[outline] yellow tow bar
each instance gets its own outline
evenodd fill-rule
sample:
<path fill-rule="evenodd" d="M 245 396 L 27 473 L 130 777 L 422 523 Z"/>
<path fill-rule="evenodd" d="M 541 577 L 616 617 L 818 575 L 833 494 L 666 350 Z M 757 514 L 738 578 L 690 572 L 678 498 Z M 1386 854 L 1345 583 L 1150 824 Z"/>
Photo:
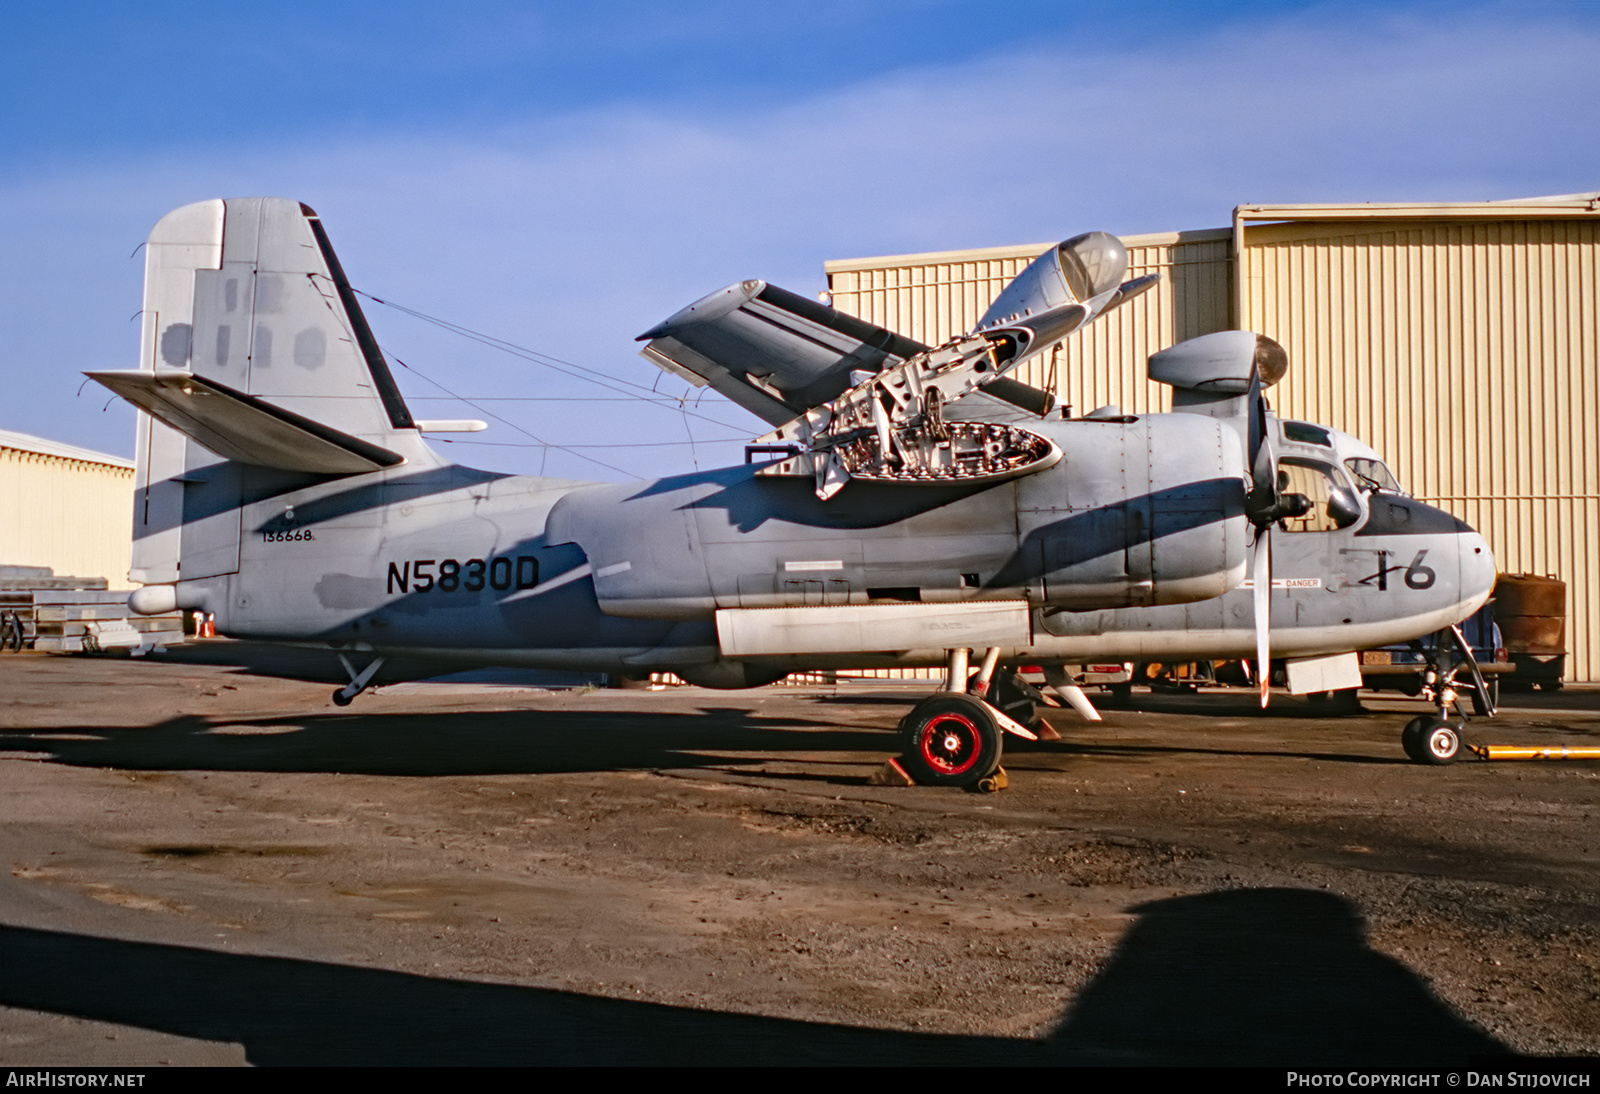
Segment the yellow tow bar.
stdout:
<path fill-rule="evenodd" d="M 1467 744 L 1467 748 L 1482 759 L 1491 761 L 1506 760 L 1552 760 L 1575 759 L 1600 759 L 1600 747 L 1574 747 L 1562 746 L 1540 747 L 1496 745 L 1477 745 Z"/>

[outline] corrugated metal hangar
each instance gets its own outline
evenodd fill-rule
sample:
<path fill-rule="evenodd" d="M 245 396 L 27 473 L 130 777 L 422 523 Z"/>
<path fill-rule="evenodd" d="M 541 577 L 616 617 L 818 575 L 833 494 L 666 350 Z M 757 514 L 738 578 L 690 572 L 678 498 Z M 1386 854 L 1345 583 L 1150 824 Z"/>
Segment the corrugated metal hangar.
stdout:
<path fill-rule="evenodd" d="M 131 588 L 128 578 L 130 564 L 134 467 L 132 461 L 16 432 L 0 430 L 0 566 L 50 568 L 55 574 L 83 578 L 104 578 L 112 589 Z"/>
<path fill-rule="evenodd" d="M 1553 574 L 1568 582 L 1568 679 L 1600 681 L 1600 284 L 1600 192 L 1504 202 L 1433 204 L 1241 205 L 1228 228 L 1126 237 L 1132 277 L 1159 271 L 1163 281 L 1026 368 L 1018 378 L 1053 391 L 1078 414 L 1111 403 L 1131 413 L 1168 410 L 1171 388 L 1145 379 L 1145 358 L 1172 343 L 1223 329 L 1247 329 L 1271 336 L 1288 349 L 1291 372 L 1270 394 L 1278 414 L 1327 424 L 1363 438 L 1384 455 L 1407 490 L 1472 522 L 1490 541 L 1502 572 Z M 1006 282 L 1053 242 L 1012 247 L 832 261 L 826 267 L 834 307 L 928 344 L 970 328 Z"/>

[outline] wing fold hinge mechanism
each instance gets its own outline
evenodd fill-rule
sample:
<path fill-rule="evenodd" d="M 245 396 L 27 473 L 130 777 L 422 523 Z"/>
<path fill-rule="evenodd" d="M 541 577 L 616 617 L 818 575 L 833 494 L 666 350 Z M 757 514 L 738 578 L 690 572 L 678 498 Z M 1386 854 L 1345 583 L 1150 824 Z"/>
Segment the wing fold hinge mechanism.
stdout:
<path fill-rule="evenodd" d="M 812 477 L 818 498 L 829 499 L 851 479 L 910 485 L 941 485 L 997 482 L 1047 469 L 1062 458 L 1062 452 L 1050 439 L 1018 425 L 947 420 L 943 408 L 999 377 L 1017 361 L 1016 341 L 1002 332 L 960 337 L 862 381 L 830 402 L 816 407 L 756 441 L 756 445 L 792 447 L 795 453 L 758 469 L 757 475 Z"/>

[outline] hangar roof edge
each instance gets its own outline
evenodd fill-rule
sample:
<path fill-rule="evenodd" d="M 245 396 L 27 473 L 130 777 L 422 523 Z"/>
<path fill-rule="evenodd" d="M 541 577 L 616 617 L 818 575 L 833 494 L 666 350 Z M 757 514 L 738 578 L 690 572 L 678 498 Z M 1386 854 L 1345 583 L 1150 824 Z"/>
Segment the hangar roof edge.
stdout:
<path fill-rule="evenodd" d="M 892 267 L 932 265 L 950 262 L 966 262 L 1036 257 L 1055 246 L 1059 240 L 1050 242 L 993 247 L 827 260 L 823 267 L 826 274 Z M 1231 237 L 1231 227 L 1118 236 L 1129 247 L 1221 240 Z"/>
<path fill-rule="evenodd" d="M 1235 221 L 1392 218 L 1527 218 L 1600 215 L 1600 192 L 1581 193 L 1478 202 L 1373 202 L 1351 203 L 1241 204 L 1235 208 Z"/>
<path fill-rule="evenodd" d="M 129 470 L 135 469 L 134 462 L 124 458 L 14 431 L 0 429 L 0 448 L 4 448 L 67 459 L 93 463 Z"/>

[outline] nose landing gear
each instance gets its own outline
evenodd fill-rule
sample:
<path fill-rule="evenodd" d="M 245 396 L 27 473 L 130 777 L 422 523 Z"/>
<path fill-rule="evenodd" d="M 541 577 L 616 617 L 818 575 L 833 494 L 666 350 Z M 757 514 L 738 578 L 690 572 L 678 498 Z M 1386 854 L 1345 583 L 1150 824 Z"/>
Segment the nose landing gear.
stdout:
<path fill-rule="evenodd" d="M 1413 762 L 1430 765 L 1444 765 L 1454 762 L 1462 748 L 1462 738 L 1459 728 L 1434 716 L 1421 716 L 1408 722 L 1402 732 L 1402 745 L 1407 755 Z"/>
<path fill-rule="evenodd" d="M 1413 644 L 1428 658 L 1429 668 L 1424 674 L 1421 694 L 1436 706 L 1437 714 L 1413 719 L 1403 728 L 1401 741 L 1404 751 L 1413 762 L 1435 766 L 1454 763 L 1463 747 L 1464 731 L 1469 718 L 1462 701 L 1468 700 L 1476 717 L 1493 717 L 1497 708 L 1497 692 L 1487 683 L 1459 626 L 1452 626 L 1436 633 L 1430 646 L 1419 641 Z M 1451 717 L 1452 707 L 1458 719 L 1452 724 Z"/>

